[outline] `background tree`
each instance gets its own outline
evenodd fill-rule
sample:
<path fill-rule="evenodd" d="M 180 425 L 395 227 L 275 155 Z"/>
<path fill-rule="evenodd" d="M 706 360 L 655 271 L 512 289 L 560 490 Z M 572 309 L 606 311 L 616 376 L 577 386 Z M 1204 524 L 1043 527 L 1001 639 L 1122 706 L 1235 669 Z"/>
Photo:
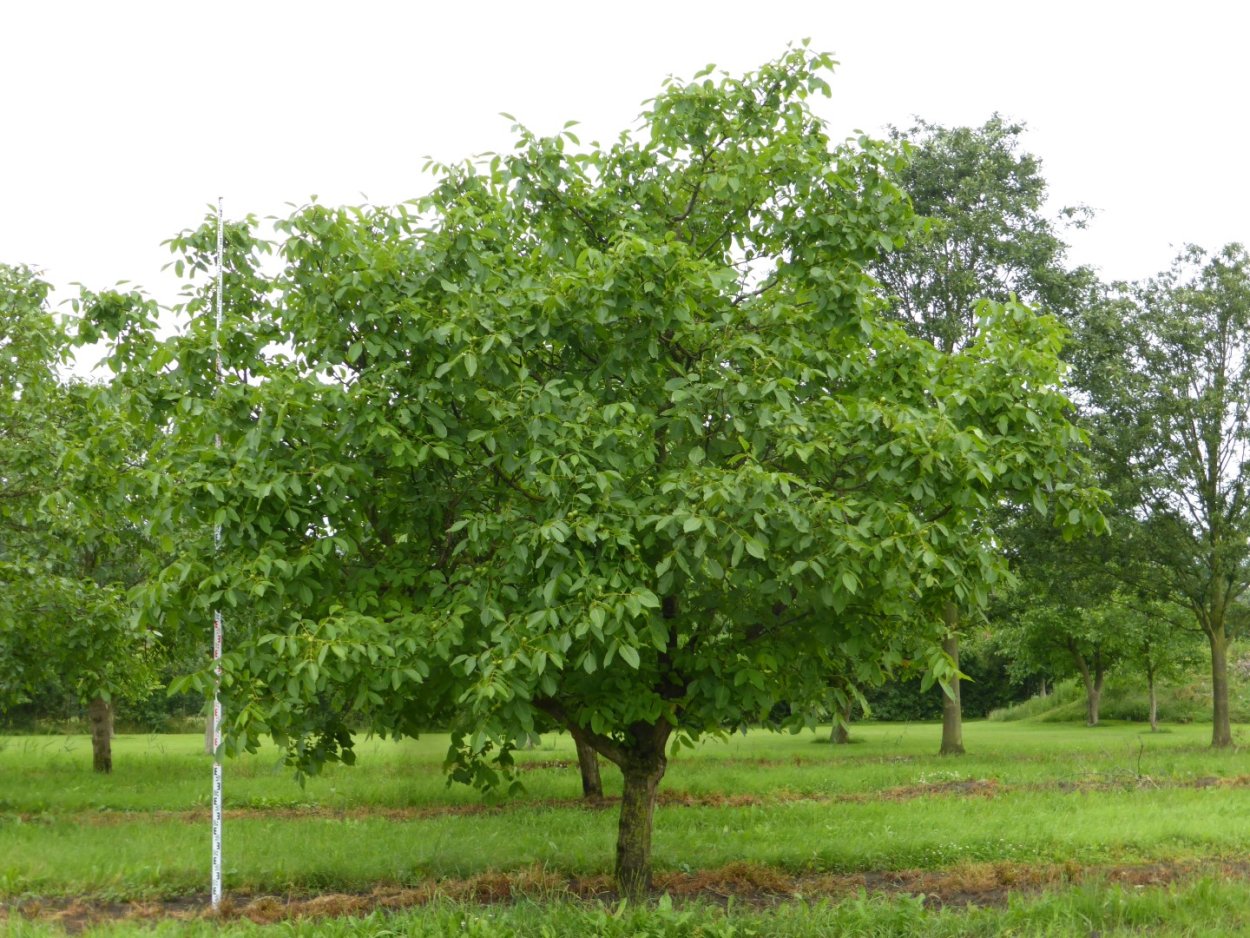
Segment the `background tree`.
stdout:
<path fill-rule="evenodd" d="M 1080 677 L 1086 696 L 1086 726 L 1099 725 L 1101 699 L 1106 675 L 1127 653 L 1126 637 L 1117 619 L 1115 607 L 1105 605 L 1093 608 L 1064 606 L 1019 597 L 1008 613 L 995 622 L 995 644 L 1010 661 L 1013 674 L 1019 682 L 1038 672 L 1059 679 L 1072 674 Z"/>
<path fill-rule="evenodd" d="M 41 585 L 43 570 L 39 507 L 48 480 L 55 478 L 56 424 L 53 414 L 61 408 L 63 397 L 56 370 L 66 348 L 64 333 L 45 305 L 49 286 L 28 268 L 0 264 L 0 486 L 0 630 L 0 707 L 7 709 L 28 699 L 47 677 L 47 664 L 19 632 L 18 621 L 26 618 L 33 586 Z"/>
<path fill-rule="evenodd" d="M 128 446 L 134 430 L 116 419 L 109 394 L 76 381 L 61 381 L 56 366 L 66 359 L 70 338 L 46 308 L 47 285 L 27 268 L 0 267 L 0 312 L 4 327 L 0 373 L 0 478 L 4 481 L 0 510 L 0 711 L 18 705 L 49 687 L 61 686 L 82 702 L 91 725 L 94 769 L 110 772 L 114 698 L 143 696 L 152 689 L 153 643 L 135 625 L 125 590 L 136 582 L 138 533 L 110 509 L 115 480 L 139 454 Z"/>
<path fill-rule="evenodd" d="M 1010 662 L 1010 671 L 1019 683 L 1039 674 L 1059 679 L 1072 674 L 1080 678 L 1086 695 L 1086 725 L 1097 726 L 1105 679 L 1112 670 L 1125 679 L 1136 673 L 1146 684 L 1148 704 L 1147 716 L 1153 732 L 1158 730 L 1158 681 L 1179 676 L 1195 663 L 1195 632 L 1176 621 L 1182 610 L 1156 602 L 1147 602 L 1116 592 L 1097 600 L 1062 605 L 1025 589 L 996 611 L 993 641 Z"/>
<path fill-rule="evenodd" d="M 1079 528 L 1099 519 L 1090 494 L 1071 488 L 1069 403 L 1059 391 L 1058 326 L 1015 304 L 981 304 L 975 338 L 948 355 L 882 316 L 867 267 L 911 229 L 908 203 L 893 183 L 896 151 L 867 139 L 835 148 L 804 99 L 825 89 L 830 58 L 797 49 L 746 77 L 671 81 L 651 104 L 641 133 L 580 152 L 570 131 L 546 139 L 522 130 L 516 150 L 478 164 L 442 168 L 435 192 L 412 207 L 306 208 L 279 224 L 281 273 L 261 273 L 261 243 L 246 222 L 229 226 L 221 384 L 217 384 L 207 291 L 190 298 L 188 333 L 157 345 L 142 324 L 116 317 L 103 328 L 125 334 L 113 362 L 143 394 L 157 424 L 179 417 L 148 467 L 162 503 L 152 516 L 191 534 L 148 595 L 149 614 L 167 621 L 224 606 L 234 625 L 224 688 L 234 747 L 273 734 L 304 769 L 352 756 L 352 730 L 412 735 L 435 713 L 455 708 L 449 768 L 455 779 L 492 785 L 540 714 L 558 722 L 622 770 L 624 787 L 615 859 L 619 890 L 635 898 L 649 886 L 652 813 L 671 747 L 762 719 L 782 700 L 792 727 L 821 717 L 831 682 L 849 663 L 878 675 L 907 656 L 941 673 L 939 596 L 977 606 L 999 573 L 998 555 L 976 519 L 1003 496 L 1046 490 L 1062 523 Z M 174 240 L 183 270 L 207 270 L 214 237 L 210 225 Z M 202 535 L 218 520 L 224 531 L 218 555 Z"/>
<path fill-rule="evenodd" d="M 1027 696 L 1020 685 L 1014 681 L 1008 669 L 1009 663 L 993 643 L 989 628 L 984 623 L 975 629 L 966 628 L 960 645 L 961 705 L 964 716 L 985 717 L 993 710 L 1010 706 Z M 865 714 L 873 720 L 888 722 L 940 721 L 944 696 L 932 693 L 932 682 L 924 680 L 927 676 L 921 661 L 910 666 L 896 670 L 885 683 L 865 690 Z M 990 610 L 996 605 L 992 599 Z"/>
<path fill-rule="evenodd" d="M 1014 296 L 1047 311 L 1063 313 L 1079 294 L 1074 288 L 1086 275 L 1067 271 L 1064 260 L 1066 246 L 1045 210 L 1046 186 L 1039 159 L 1022 149 L 1023 126 L 994 115 L 981 127 L 946 127 L 921 121 L 905 132 L 893 128 L 892 139 L 911 143 L 910 157 L 899 178 L 924 223 L 902 250 L 885 253 L 871 268 L 886 289 L 892 313 L 915 335 L 925 338 L 946 354 L 957 352 L 974 341 L 978 330 L 977 299 L 985 297 L 1005 301 Z M 959 679 L 943 687 L 943 725 L 940 752 L 945 755 L 964 753 Z M 943 610 L 947 633 L 942 647 L 958 666 L 961 601 L 951 595 Z M 1066 208 L 1062 214 L 1070 221 L 1083 219 L 1083 210 Z"/>
<path fill-rule="evenodd" d="M 1162 680 L 1178 678 L 1201 662 L 1201 637 L 1193 627 L 1184 621 L 1187 610 L 1174 604 L 1155 600 L 1141 600 L 1130 597 L 1117 597 L 1116 613 L 1124 633 L 1125 659 L 1146 679 L 1148 699 L 1148 719 L 1152 732 L 1158 732 L 1158 682 Z"/>
<path fill-rule="evenodd" d="M 31 535 L 31 522 L 47 480 L 48 454 L 53 451 L 48 414 L 59 404 L 61 393 L 56 367 L 64 360 L 67 345 L 63 331 L 46 307 L 49 286 L 30 268 L 0 264 L 0 443 L 0 531 L 6 551 L 11 553 L 15 544 Z"/>
<path fill-rule="evenodd" d="M 1250 500 L 1246 477 L 1250 398 L 1250 261 L 1241 245 L 1229 245 L 1213 256 L 1192 245 L 1180 254 L 1170 269 L 1139 285 L 1119 285 L 1104 303 L 1088 310 L 1082 328 L 1077 372 L 1088 401 L 1086 418 L 1116 511 L 1119 574 L 1135 595 L 1187 607 L 1210 646 L 1213 718 L 1212 745 L 1218 748 L 1232 744 L 1227 675 L 1228 644 L 1234 633 L 1236 603 L 1250 585 L 1247 542 L 1250 535 Z"/>

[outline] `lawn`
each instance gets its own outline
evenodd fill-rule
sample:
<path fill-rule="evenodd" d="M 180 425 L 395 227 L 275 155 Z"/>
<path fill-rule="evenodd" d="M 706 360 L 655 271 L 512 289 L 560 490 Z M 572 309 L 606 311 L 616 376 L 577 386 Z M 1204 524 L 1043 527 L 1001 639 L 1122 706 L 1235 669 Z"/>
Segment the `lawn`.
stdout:
<path fill-rule="evenodd" d="M 856 725 L 851 746 L 831 746 L 825 734 L 738 734 L 674 756 L 662 787 L 653 846 L 660 906 L 620 909 L 609 891 L 616 810 L 583 804 L 571 741 L 552 734 L 519 756 L 523 793 L 491 797 L 444 783 L 441 766 L 447 740 L 364 741 L 355 767 L 333 767 L 299 787 L 274 749 L 226 763 L 225 883 L 236 920 L 211 924 L 212 934 L 304 933 L 301 915 L 352 913 L 319 924 L 346 934 L 839 934 L 1108 934 L 1166 923 L 1166 934 L 1234 933 L 1250 912 L 1250 752 L 1207 750 L 1208 727 L 1173 725 L 1154 735 L 1137 723 L 1093 727 L 1021 721 L 966 724 L 967 757 L 938 758 L 936 725 Z M 113 776 L 94 775 L 86 737 L 0 737 L 0 901 L 30 917 L 8 921 L 9 933 L 41 935 L 119 915 L 150 917 L 90 925 L 99 934 L 130 934 L 137 928 L 210 929 L 200 919 L 208 872 L 209 763 L 200 736 L 122 736 L 115 741 Z M 604 767 L 609 797 L 620 790 L 615 769 Z"/>

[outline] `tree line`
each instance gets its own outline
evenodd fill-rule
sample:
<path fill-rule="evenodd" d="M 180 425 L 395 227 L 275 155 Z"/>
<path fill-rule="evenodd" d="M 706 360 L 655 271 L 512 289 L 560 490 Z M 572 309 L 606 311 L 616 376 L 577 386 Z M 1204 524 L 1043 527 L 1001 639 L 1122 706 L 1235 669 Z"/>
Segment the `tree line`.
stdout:
<path fill-rule="evenodd" d="M 1040 162 L 1021 148 L 1022 127 L 996 117 L 976 129 L 929 125 L 837 143 L 808 101 L 827 92 L 832 59 L 802 45 L 743 77 L 707 72 L 663 85 L 638 130 L 583 147 L 572 126 L 546 137 L 517 124 L 514 150 L 432 170 L 431 193 L 401 206 L 303 206 L 266 233 L 250 215 L 225 225 L 221 329 L 214 324 L 216 227 L 212 219 L 171 239 L 175 271 L 186 279 L 177 334 L 162 335 L 160 307 L 140 291 L 83 291 L 70 318 L 49 312 L 46 285 L 30 268 L 0 267 L 0 710 L 28 698 L 55 674 L 73 685 L 106 739 L 112 701 L 144 694 L 176 660 L 173 691 L 213 691 L 204 637 L 213 609 L 223 610 L 228 634 L 222 684 L 230 752 L 277 740 L 298 772 L 353 758 L 354 735 L 410 736 L 435 726 L 451 731 L 450 776 L 483 788 L 512 783 L 512 752 L 534 732 L 556 726 L 620 770 L 624 782 L 615 871 L 623 895 L 649 888 L 652 811 L 671 753 L 760 721 L 795 729 L 836 718 L 893 675 L 916 673 L 946 701 L 941 751 L 961 752 L 959 641 L 988 622 L 1024 675 L 1068 658 L 1087 678 L 1094 723 L 1102 676 L 1114 657 L 1132 657 L 1153 678 L 1176 661 L 1187 629 L 1207 637 L 1213 680 L 1213 746 L 1230 745 L 1226 657 L 1245 589 L 1246 252 L 1187 250 L 1170 270 L 1142 284 L 1107 284 L 1065 260 L 1064 225 L 1084 223 L 1079 207 L 1048 216 Z M 112 376 L 102 384 L 65 380 L 57 370 L 76 345 L 103 342 Z"/>

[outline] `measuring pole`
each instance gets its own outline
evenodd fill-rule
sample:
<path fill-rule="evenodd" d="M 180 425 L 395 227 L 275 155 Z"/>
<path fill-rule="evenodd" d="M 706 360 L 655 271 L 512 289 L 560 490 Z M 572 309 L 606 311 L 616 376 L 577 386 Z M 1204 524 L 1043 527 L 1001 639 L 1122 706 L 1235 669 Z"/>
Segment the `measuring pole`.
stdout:
<path fill-rule="evenodd" d="M 221 738 L 222 713 L 220 700 L 221 664 L 223 637 L 223 621 L 220 609 L 213 609 L 213 626 L 214 693 L 212 711 L 213 778 L 212 785 L 212 840 L 211 903 L 214 910 L 219 908 L 222 898 L 222 802 L 223 796 Z M 216 380 L 221 382 L 221 363 L 219 335 L 222 321 L 223 265 L 223 236 L 222 199 L 219 195 L 217 207 L 217 221 L 214 348 Z M 214 528 L 214 550 L 220 551 L 221 527 L 219 523 Z M 221 438 L 218 432 L 215 440 L 217 449 L 221 449 Z"/>

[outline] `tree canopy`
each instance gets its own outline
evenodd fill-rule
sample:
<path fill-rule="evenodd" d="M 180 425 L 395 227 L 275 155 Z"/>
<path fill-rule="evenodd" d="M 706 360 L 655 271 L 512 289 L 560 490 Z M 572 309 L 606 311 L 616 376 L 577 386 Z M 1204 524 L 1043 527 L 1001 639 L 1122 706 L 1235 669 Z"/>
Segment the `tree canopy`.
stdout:
<path fill-rule="evenodd" d="M 235 746 L 251 747 L 272 733 L 302 768 L 350 757 L 353 731 L 411 735 L 450 713 L 454 777 L 489 785 L 539 715 L 555 719 L 622 769 L 625 781 L 616 864 L 621 891 L 635 897 L 649 882 L 651 816 L 669 745 L 756 721 L 784 700 L 794 726 L 825 712 L 832 678 L 854 672 L 865 681 L 914 656 L 949 674 L 940 650 L 940 597 L 981 605 L 1003 567 L 982 513 L 1006 494 L 1033 502 L 1069 529 L 1096 523 L 1094 495 L 1072 484 L 1074 430 L 1060 386 L 1060 327 L 1014 302 L 976 304 L 976 326 L 962 350 L 945 355 L 889 318 L 868 267 L 914 233 L 913 212 L 897 181 L 899 149 L 867 138 L 835 145 L 805 99 L 826 91 L 830 57 L 799 47 L 749 75 L 670 80 L 648 107 L 642 127 L 610 144 L 582 147 L 571 129 L 543 137 L 517 125 L 517 148 L 476 162 L 440 167 L 432 194 L 398 207 L 304 207 L 277 224 L 278 240 L 264 241 L 250 218 L 228 226 L 219 383 L 207 278 L 192 281 L 186 334 L 157 343 L 142 304 L 89 304 L 89 329 L 118 338 L 113 361 L 144 419 L 167 428 L 146 469 L 160 500 L 152 525 L 179 553 L 147 593 L 148 615 L 163 621 L 225 607 L 229 634 L 223 694 Z M 208 224 L 174 239 L 178 267 L 196 277 L 210 269 L 214 233 Z"/>
<path fill-rule="evenodd" d="M 994 115 L 980 127 L 947 127 L 921 121 L 907 131 L 892 128 L 891 139 L 907 145 L 909 155 L 898 176 L 921 220 L 915 232 L 899 249 L 884 253 L 870 267 L 884 288 L 890 313 L 912 334 L 930 341 L 939 351 L 952 353 L 975 341 L 981 327 L 977 305 L 984 297 L 1004 302 L 1017 298 L 1055 315 L 1066 312 L 1080 292 L 1076 285 L 1088 279 L 1088 272 L 1068 270 L 1058 221 L 1050 218 L 1045 205 L 1046 185 L 1039 159 L 1022 148 L 1023 126 Z M 944 756 L 964 753 L 959 679 L 943 688 L 943 731 L 940 751 Z M 944 610 L 948 631 L 943 647 L 957 664 L 962 601 L 951 595 Z M 1084 218 L 1082 209 L 1065 209 L 1062 214 L 1070 220 Z M 991 524 L 999 505 L 989 504 L 984 523 Z"/>
<path fill-rule="evenodd" d="M 1144 599 L 1187 606 L 1211 648 L 1213 695 L 1213 746 L 1232 745 L 1227 682 L 1227 646 L 1235 631 L 1237 604 L 1250 585 L 1250 497 L 1247 454 L 1250 429 L 1250 258 L 1243 247 L 1232 243 L 1213 255 L 1193 245 L 1182 252 L 1168 270 L 1141 284 L 1113 286 L 1104 302 L 1091 306 L 1084 317 L 1077 361 L 1081 386 L 1088 399 L 1086 418 L 1117 516 L 1117 576 Z"/>
<path fill-rule="evenodd" d="M 151 637 L 135 627 L 125 593 L 137 578 L 137 530 L 113 512 L 120 477 L 137 456 L 132 427 L 116 419 L 109 394 L 78 381 L 61 379 L 57 368 L 67 360 L 71 340 L 47 306 L 48 285 L 29 269 L 0 266 L 0 507 L 0 713 L 56 686 L 96 708 L 111 729 L 111 697 L 142 695 L 151 689 Z M 112 763 L 106 752 L 96 751 L 96 768 L 108 772 Z"/>

